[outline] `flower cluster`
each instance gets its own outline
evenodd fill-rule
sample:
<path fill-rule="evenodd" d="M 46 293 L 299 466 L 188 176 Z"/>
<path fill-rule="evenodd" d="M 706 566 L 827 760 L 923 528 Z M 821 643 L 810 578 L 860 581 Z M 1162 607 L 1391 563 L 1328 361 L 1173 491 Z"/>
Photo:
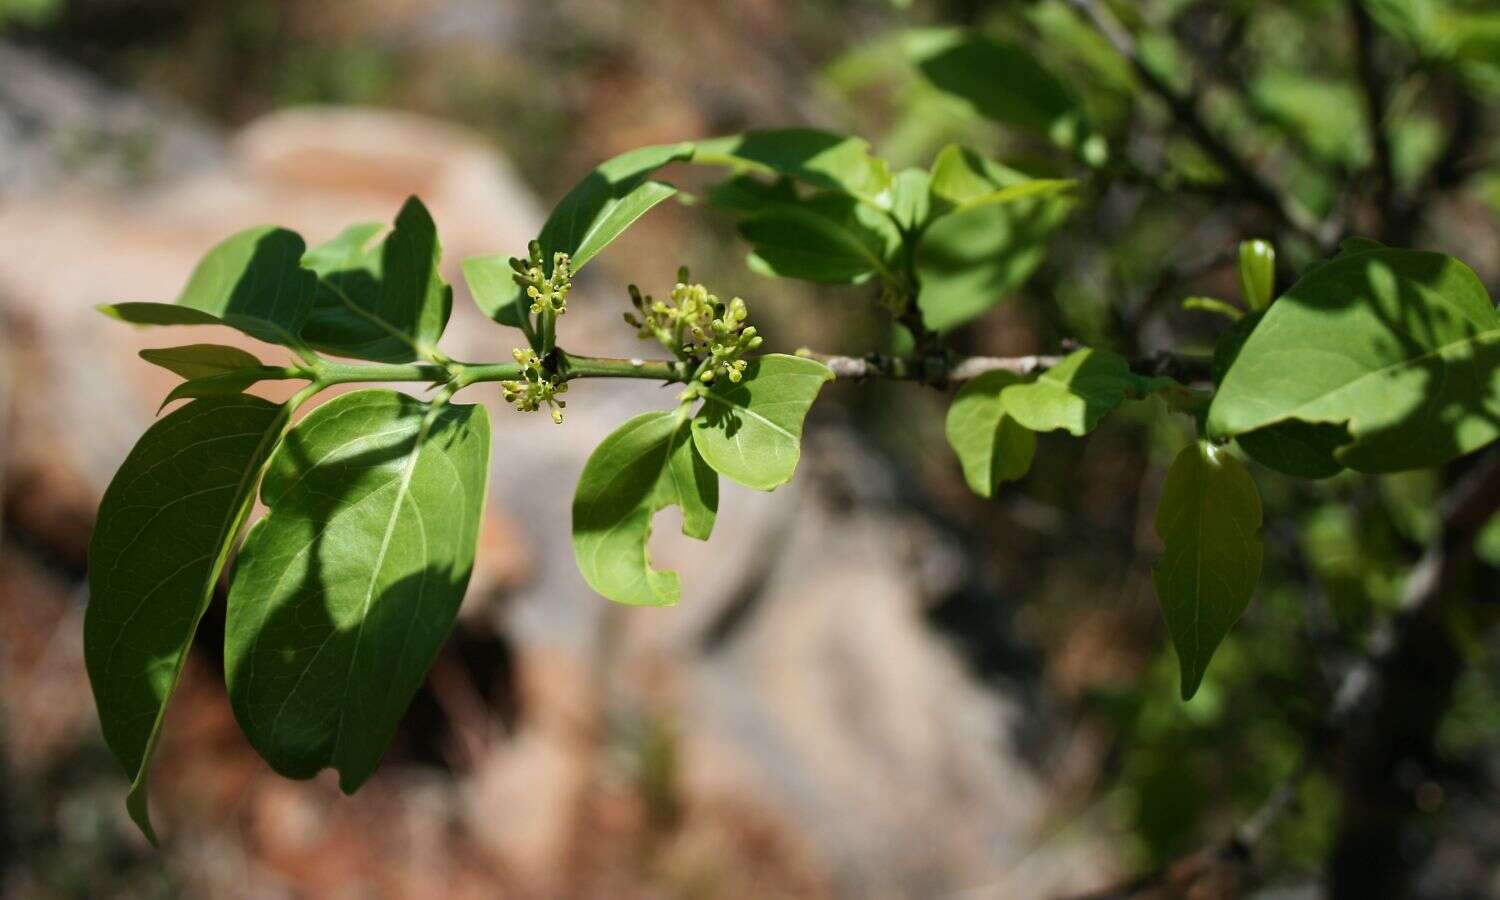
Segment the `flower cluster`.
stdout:
<path fill-rule="evenodd" d="M 545 275 L 542 250 L 538 241 L 531 241 L 528 247 L 529 259 L 525 261 L 513 257 L 510 261 L 516 283 L 523 288 L 531 302 L 530 313 L 550 311 L 560 315 L 565 313 L 566 300 L 571 288 L 571 259 L 568 253 L 558 252 L 553 255 L 552 275 Z"/>
<path fill-rule="evenodd" d="M 515 349 L 512 356 L 522 368 L 522 380 L 500 382 L 505 401 L 514 405 L 518 411 L 529 412 L 537 411 L 544 405 L 550 408 L 552 420 L 560 425 L 563 418 L 561 410 L 566 407 L 566 402 L 557 396 L 567 392 L 568 384 L 546 374 L 543 370 L 540 357 L 531 349 Z"/>
<path fill-rule="evenodd" d="M 632 284 L 629 289 L 631 300 L 639 314 L 627 312 L 624 317 L 643 339 L 654 338 L 683 359 L 702 360 L 705 364 L 699 377 L 705 383 L 711 383 L 721 375 L 738 384 L 748 363 L 742 356 L 759 347 L 763 341 L 755 327 L 747 325 L 748 309 L 742 298 L 735 297 L 726 303 L 713 294 L 702 284 L 690 283 L 687 269 L 682 269 L 667 302 L 645 296 Z"/>

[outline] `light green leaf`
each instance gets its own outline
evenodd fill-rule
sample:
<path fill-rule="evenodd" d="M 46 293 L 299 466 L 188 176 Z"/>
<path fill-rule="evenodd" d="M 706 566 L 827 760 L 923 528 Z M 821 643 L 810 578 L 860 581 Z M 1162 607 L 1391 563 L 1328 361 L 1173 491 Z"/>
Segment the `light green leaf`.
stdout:
<path fill-rule="evenodd" d="M 257 398 L 199 399 L 155 423 L 138 442 L 116 474 L 102 500 L 89 551 L 89 602 L 84 625 L 84 654 L 106 742 L 132 777 L 127 809 L 147 837 L 156 842 L 146 807 L 149 765 L 169 699 L 179 679 L 186 655 L 231 547 L 247 514 L 257 479 L 286 420 L 280 407 Z"/>
<path fill-rule="evenodd" d="M 739 385 L 720 378 L 707 393 L 704 403 L 693 420 L 693 440 L 699 452 L 715 471 L 747 487 L 769 491 L 791 480 L 800 455 L 800 441 L 805 415 L 824 384 L 835 376 L 827 367 L 813 360 L 781 354 L 770 354 L 751 360 Z"/>
<path fill-rule="evenodd" d="M 928 219 L 930 211 L 930 200 L 931 180 L 928 173 L 918 168 L 909 168 L 899 172 L 893 177 L 891 213 L 901 227 L 912 232 Z"/>
<path fill-rule="evenodd" d="M 713 528 L 718 502 L 718 478 L 695 449 L 689 433 L 690 421 L 675 410 L 640 414 L 607 437 L 590 456 L 581 475 L 573 504 L 573 547 L 579 570 L 592 588 L 612 601 L 633 605 L 658 606 L 676 605 L 682 595 L 677 573 L 651 569 L 648 549 L 652 518 L 659 510 L 675 505 L 683 510 L 683 534 L 705 541 Z"/>
<path fill-rule="evenodd" d="M 1239 246 L 1239 269 L 1243 299 L 1252 311 L 1263 311 L 1269 306 L 1273 298 L 1275 275 L 1275 252 L 1271 244 L 1263 240 L 1255 239 L 1241 242 Z"/>
<path fill-rule="evenodd" d="M 945 426 L 947 440 L 961 462 L 966 482 L 975 493 L 983 497 L 992 497 L 999 484 L 1020 479 L 1029 470 L 1035 451 L 1035 433 L 1023 427 L 1008 415 L 1000 395 L 1004 388 L 1023 382 L 1021 376 L 1005 371 L 994 371 L 983 374 L 967 383 L 960 389 L 948 411 Z"/>
<path fill-rule="evenodd" d="M 1091 431 L 1103 417 L 1120 405 L 1127 397 L 1140 396 L 1154 386 L 1153 382 L 1131 372 L 1126 361 L 1114 353 L 1086 348 L 1072 353 L 1050 369 L 1040 374 L 1034 382 L 1012 385 L 1002 391 L 1001 398 L 1009 415 L 1025 428 L 1039 432 L 1064 429 L 1076 436 L 1081 436 Z"/>
<path fill-rule="evenodd" d="M 1237 322 L 1244 318 L 1244 311 L 1220 299 L 1206 296 L 1190 296 L 1183 299 L 1181 306 L 1183 310 L 1205 312 L 1224 317 L 1232 322 Z"/>
<path fill-rule="evenodd" d="M 296 348 L 303 346 L 300 333 L 311 309 L 317 280 L 315 274 L 299 266 L 305 246 L 300 236 L 282 228 L 264 227 L 239 232 L 212 248 L 196 267 L 175 305 L 144 302 L 118 303 L 99 307 L 105 314 L 136 325 L 189 325 L 226 324 L 261 340 Z"/>
<path fill-rule="evenodd" d="M 1077 98 L 1024 47 L 995 40 L 960 30 L 934 29 L 909 32 L 904 45 L 908 57 L 929 83 L 955 98 L 982 117 L 1026 131 L 1070 149 L 1081 146 L 1089 134 L 1086 117 Z"/>
<path fill-rule="evenodd" d="M 309 778 L 328 765 L 338 770 L 343 791 L 355 791 L 375 769 L 406 708 L 452 626 L 472 568 L 485 491 L 490 441 L 489 417 L 482 406 L 431 405 L 389 390 L 362 390 L 343 395 L 314 410 L 288 433 L 269 465 L 260 496 L 270 512 L 251 529 L 237 562 L 229 597 L 225 653 L 226 678 L 235 715 L 252 744 L 277 772 L 292 778 Z"/>
<path fill-rule="evenodd" d="M 1500 319 L 1476 274 L 1461 262 L 1441 254 L 1381 248 L 1344 253 L 1305 276 L 1269 308 L 1240 349 L 1224 377 L 1208 414 L 1208 433 L 1215 438 L 1235 437 L 1292 421 L 1344 428 L 1350 438 L 1332 454 L 1337 462 L 1360 471 L 1376 473 L 1434 466 L 1492 442 L 1500 430 Z"/>
<path fill-rule="evenodd" d="M 302 262 L 320 277 L 315 305 L 302 334 L 313 347 L 337 355 L 397 364 L 431 357 L 451 314 L 452 291 L 438 272 L 441 250 L 433 220 L 420 200 L 411 196 L 398 213 L 393 230 L 377 245 L 370 244 L 380 227 L 369 223 L 352 226 L 329 242 L 309 252 Z"/>
<path fill-rule="evenodd" d="M 896 278 L 888 263 L 901 245 L 901 237 L 890 219 L 844 193 L 824 192 L 801 200 L 769 206 L 742 221 L 738 230 L 754 247 L 748 264 L 755 270 L 769 276 L 795 278 L 821 283 L 857 283 L 877 275 L 890 282 Z"/>
<path fill-rule="evenodd" d="M 697 165 L 725 165 L 766 173 L 775 173 L 794 178 L 817 187 L 836 190 L 888 207 L 891 176 L 888 166 L 869 152 L 869 144 L 865 140 L 806 128 L 789 128 L 751 132 L 699 142 L 691 160 Z"/>
<path fill-rule="evenodd" d="M 210 344 L 194 344 L 168 348 L 142 350 L 139 354 L 145 360 L 189 379 L 210 377 L 260 367 L 261 361 L 250 353 L 235 347 Z"/>
<path fill-rule="evenodd" d="M 1242 464 L 1226 451 L 1199 440 L 1181 451 L 1169 470 L 1156 513 L 1155 527 L 1164 544 L 1164 555 L 1153 571 L 1155 589 L 1180 662 L 1182 698 L 1189 699 L 1197 691 L 1211 656 L 1248 605 L 1260 574 L 1263 551 L 1260 533 L 1262 518 L 1261 505 L 1255 485 Z"/>

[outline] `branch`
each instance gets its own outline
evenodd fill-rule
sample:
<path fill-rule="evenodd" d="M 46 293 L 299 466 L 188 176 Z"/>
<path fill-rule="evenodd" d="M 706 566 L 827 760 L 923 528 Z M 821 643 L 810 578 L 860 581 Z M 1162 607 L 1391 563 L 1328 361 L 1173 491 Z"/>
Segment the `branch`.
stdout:
<path fill-rule="evenodd" d="M 1238 186 L 1247 198 L 1275 216 L 1283 225 L 1319 247 L 1326 249 L 1333 241 L 1323 235 L 1310 215 L 1283 195 L 1210 128 L 1198 112 L 1199 95 L 1196 87 L 1181 95 L 1146 64 L 1134 37 L 1107 8 L 1096 0 L 1067 0 L 1068 4 L 1091 24 L 1131 65 L 1135 73 L 1149 89 L 1166 103 L 1176 121 L 1190 132 L 1194 139 L 1214 160 Z"/>

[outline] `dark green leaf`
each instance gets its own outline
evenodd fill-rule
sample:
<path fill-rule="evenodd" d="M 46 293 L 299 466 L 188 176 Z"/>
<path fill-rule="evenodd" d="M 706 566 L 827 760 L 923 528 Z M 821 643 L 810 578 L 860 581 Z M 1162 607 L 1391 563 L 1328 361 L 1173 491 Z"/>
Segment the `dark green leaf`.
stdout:
<path fill-rule="evenodd" d="M 900 248 L 901 238 L 891 220 L 844 193 L 824 192 L 799 201 L 770 206 L 741 222 L 739 232 L 753 245 L 750 266 L 765 275 L 802 279 L 822 283 L 861 282 L 877 274 L 889 282 L 896 278 L 888 263 Z"/>
<path fill-rule="evenodd" d="M 84 626 L 85 658 L 106 740 L 133 780 L 126 805 L 132 817 L 154 843 L 147 805 L 149 762 L 158 738 L 167 703 L 179 679 L 187 652 L 231 547 L 248 512 L 257 479 L 285 422 L 281 408 L 256 397 L 198 400 L 154 423 L 127 457 L 103 497 L 89 550 L 90 599 Z"/>
<path fill-rule="evenodd" d="M 1027 131 L 1067 148 L 1079 147 L 1088 135 L 1087 123 L 1081 105 L 1064 84 L 1039 63 L 1033 55 L 1023 47 L 956 30 L 926 30 L 909 33 L 906 42 L 906 53 L 929 83 L 966 104 L 983 117 Z"/>
<path fill-rule="evenodd" d="M 1164 544 L 1164 556 L 1152 571 L 1157 595 L 1180 661 L 1182 698 L 1189 699 L 1197 691 L 1211 656 L 1248 605 L 1260 573 L 1263 552 L 1260 534 L 1262 514 L 1256 486 L 1242 464 L 1226 451 L 1201 441 L 1182 449 L 1169 470 L 1156 513 L 1155 527 Z"/>
<path fill-rule="evenodd" d="M 677 604 L 682 593 L 677 573 L 651 569 L 648 548 L 653 514 L 671 505 L 682 507 L 684 534 L 705 541 L 713 528 L 718 502 L 718 478 L 695 449 L 689 434 L 690 421 L 674 410 L 638 415 L 609 436 L 592 453 L 580 478 L 573 505 L 573 547 L 579 570 L 592 588 L 613 601 L 633 605 L 660 606 Z"/>
<path fill-rule="evenodd" d="M 887 164 L 870 154 L 868 141 L 807 128 L 789 128 L 753 132 L 699 142 L 693 155 L 694 164 L 729 165 L 767 173 L 779 173 L 817 187 L 837 190 L 865 200 L 885 204 L 889 198 L 881 199 L 891 187 L 891 176 Z"/>
<path fill-rule="evenodd" d="M 570 253 L 574 272 L 579 269 L 638 218 L 655 205 L 675 193 L 675 189 L 662 183 L 648 181 L 651 174 L 669 163 L 687 159 L 693 154 L 694 144 L 683 143 L 645 147 L 619 155 L 600 165 L 566 195 L 550 215 L 538 237 L 549 273 L 554 252 Z"/>
<path fill-rule="evenodd" d="M 260 367 L 261 361 L 250 353 L 235 347 L 210 344 L 195 344 L 169 348 L 141 350 L 139 355 L 145 360 L 189 379 L 210 377 Z"/>
<path fill-rule="evenodd" d="M 1437 465 L 1492 442 L 1500 430 L 1500 321 L 1480 281 L 1466 265 L 1442 254 L 1379 248 L 1342 254 L 1304 277 L 1267 310 L 1226 373 L 1208 414 L 1208 433 L 1217 438 L 1234 437 L 1292 421 L 1341 427 L 1350 437 L 1333 455 L 1341 464 L 1364 472 L 1386 472 Z"/>
<path fill-rule="evenodd" d="M 462 268 L 465 278 L 476 304 L 486 316 L 501 324 L 519 328 L 525 312 L 519 301 L 523 295 L 513 278 L 514 272 L 509 263 L 510 257 L 504 253 L 486 256 L 472 257 L 463 261 Z"/>
<path fill-rule="evenodd" d="M 393 230 L 377 246 L 371 243 L 380 227 L 370 224 L 355 225 L 307 254 L 303 263 L 320 277 L 315 305 L 302 334 L 315 348 L 337 355 L 393 363 L 430 358 L 451 314 L 451 290 L 438 272 L 441 250 L 432 218 L 419 199 L 409 198 L 398 214 Z"/>
<path fill-rule="evenodd" d="M 806 413 L 824 384 L 835 376 L 827 367 L 813 360 L 781 354 L 771 354 L 751 360 L 739 385 L 722 378 L 712 386 L 693 422 L 693 439 L 698 451 L 715 471 L 745 486 L 770 491 L 791 479 L 800 455 L 801 434 Z"/>
<path fill-rule="evenodd" d="M 484 498 L 490 439 L 489 417 L 482 406 L 430 405 L 388 390 L 365 390 L 345 394 L 314 410 L 289 432 L 269 465 L 261 495 L 270 512 L 251 529 L 237 562 L 229 597 L 225 653 L 226 678 L 235 715 L 255 748 L 278 773 L 307 779 L 327 765 L 339 770 L 341 789 L 352 792 L 372 773 L 452 625 L 471 572 Z"/>
<path fill-rule="evenodd" d="M 1000 396 L 1003 389 L 1023 381 L 1019 375 L 1005 371 L 994 371 L 983 374 L 964 385 L 957 394 L 947 414 L 945 428 L 947 439 L 961 462 L 966 482 L 975 493 L 983 497 L 992 497 L 999 484 L 1020 479 L 1029 470 L 1035 450 L 1035 434 L 1022 426 L 1007 414 Z"/>
<path fill-rule="evenodd" d="M 295 348 L 303 346 L 299 335 L 312 306 L 317 276 L 299 265 L 305 246 L 300 236 L 282 228 L 262 227 L 241 232 L 216 245 L 198 264 L 174 306 L 170 304 L 131 302 L 100 306 L 101 311 L 123 321 L 144 325 L 185 325 L 226 324 L 259 339 Z"/>
<path fill-rule="evenodd" d="M 917 302 L 927 327 L 940 331 L 952 329 L 989 310 L 1022 285 L 1044 259 L 1046 238 L 1064 221 L 1074 205 L 1070 198 L 1055 195 L 1064 182 L 1044 181 L 1041 188 L 1021 174 L 957 146 L 949 146 L 936 159 L 931 178 L 933 219 L 920 238 L 914 258 L 919 289 Z"/>

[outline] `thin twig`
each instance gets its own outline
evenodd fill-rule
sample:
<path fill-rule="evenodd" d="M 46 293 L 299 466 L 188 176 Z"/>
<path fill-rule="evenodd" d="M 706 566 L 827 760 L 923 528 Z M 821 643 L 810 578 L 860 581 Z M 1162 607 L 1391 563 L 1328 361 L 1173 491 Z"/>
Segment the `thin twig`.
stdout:
<path fill-rule="evenodd" d="M 1389 224 L 1395 211 L 1394 202 L 1396 184 L 1392 147 L 1384 121 L 1388 92 L 1374 56 L 1375 28 L 1363 0 L 1345 0 L 1352 23 L 1358 71 L 1365 105 L 1367 125 L 1372 147 L 1371 169 L 1375 180 L 1373 195 L 1382 228 Z"/>

